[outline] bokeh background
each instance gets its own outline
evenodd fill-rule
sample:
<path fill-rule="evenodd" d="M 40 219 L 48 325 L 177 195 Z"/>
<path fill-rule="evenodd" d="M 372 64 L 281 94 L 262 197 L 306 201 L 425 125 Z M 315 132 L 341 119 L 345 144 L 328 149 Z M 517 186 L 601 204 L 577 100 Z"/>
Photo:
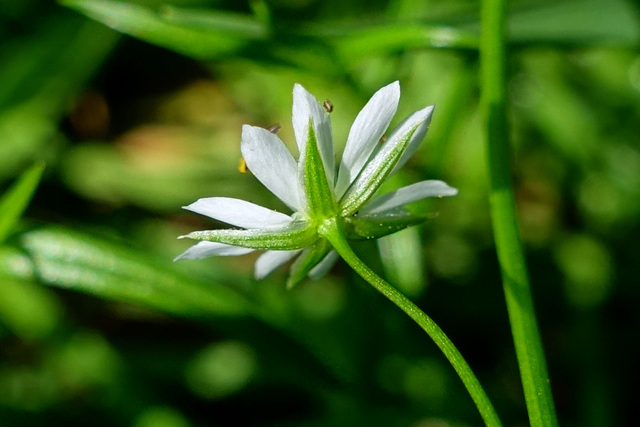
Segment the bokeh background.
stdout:
<path fill-rule="evenodd" d="M 241 124 L 283 125 L 279 135 L 293 148 L 290 93 L 295 82 L 334 104 L 333 129 L 339 151 L 357 112 L 380 86 L 399 79 L 403 93 L 396 121 L 427 104 L 437 104 L 430 132 L 417 154 L 387 187 L 393 188 L 422 179 L 443 179 L 460 190 L 458 197 L 419 203 L 414 208 L 432 214 L 430 222 L 378 241 L 355 245 L 358 253 L 437 321 L 471 363 L 506 425 L 526 426 L 527 420 L 502 292 L 489 218 L 486 168 L 478 105 L 478 1 L 399 0 L 131 1 L 72 0 L 63 5 L 44 0 L 0 0 L 0 191 L 6 191 L 19 175 L 36 162 L 46 162 L 45 173 L 25 215 L 0 248 L 0 424 L 8 426 L 75 425 L 157 427 L 210 426 L 480 426 L 476 409 L 450 366 L 420 329 L 340 262 L 326 278 L 286 291 L 284 267 L 262 282 L 252 280 L 253 256 L 172 263 L 172 259 L 190 244 L 175 237 L 190 231 L 225 226 L 181 210 L 182 206 L 207 195 L 237 197 L 277 209 L 287 209 L 250 175 L 238 172 Z M 514 184 L 520 221 L 559 417 L 564 426 L 624 426 L 638 419 L 640 264 L 640 17 L 637 3 L 621 0 L 511 1 L 509 87 Z"/>

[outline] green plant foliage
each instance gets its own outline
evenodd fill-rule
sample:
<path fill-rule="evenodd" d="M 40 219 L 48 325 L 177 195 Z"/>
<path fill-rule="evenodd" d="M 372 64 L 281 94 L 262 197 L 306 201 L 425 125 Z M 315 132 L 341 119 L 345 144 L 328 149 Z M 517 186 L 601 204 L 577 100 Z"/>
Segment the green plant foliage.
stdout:
<path fill-rule="evenodd" d="M 131 249 L 67 229 L 59 228 L 42 228 L 19 235 L 21 246 L 33 265 L 34 273 L 38 279 L 49 285 L 72 289 L 115 300 L 133 303 L 183 316 L 193 316 L 197 318 L 245 316 L 251 314 L 251 305 L 243 296 L 222 284 L 206 283 L 183 277 L 168 266 L 152 262 Z"/>
<path fill-rule="evenodd" d="M 430 103 L 436 106 L 427 138 L 409 162 L 380 189 L 381 194 L 424 179 L 441 179 L 460 190 L 454 199 L 416 202 L 409 210 L 427 221 L 378 243 L 359 239 L 353 250 L 369 267 L 403 292 L 441 326 L 473 368 L 505 425 L 527 424 L 490 221 L 482 118 L 479 107 L 479 2 L 422 0 L 275 0 L 243 2 L 228 0 L 66 0 L 0 0 L 0 361 L 0 424 L 13 427 L 53 425 L 139 426 L 236 425 L 357 426 L 480 425 L 483 421 L 447 362 L 415 326 L 339 261 L 326 277 L 285 290 L 285 268 L 260 282 L 252 279 L 256 255 L 172 262 L 190 243 L 175 238 L 193 231 L 227 227 L 180 209 L 200 197 L 235 197 L 285 213 L 288 208 L 263 188 L 250 171 L 239 168 L 242 124 L 265 127 L 280 123 L 279 138 L 292 143 L 291 90 L 295 82 L 334 105 L 331 117 L 336 152 L 342 152 L 352 122 L 376 89 L 399 79 L 402 90 L 398 119 Z M 636 2 L 621 0 L 516 0 L 509 2 L 507 100 L 515 204 L 560 425 L 598 426 L 634 424 L 638 347 L 634 339 L 639 329 L 640 215 L 640 17 Z"/>
<path fill-rule="evenodd" d="M 0 199 L 0 243 L 2 243 L 11 232 L 20 218 L 23 212 L 26 208 L 36 189 L 43 171 L 44 171 L 44 164 L 36 164 L 24 173 L 11 189 L 8 190 Z"/>

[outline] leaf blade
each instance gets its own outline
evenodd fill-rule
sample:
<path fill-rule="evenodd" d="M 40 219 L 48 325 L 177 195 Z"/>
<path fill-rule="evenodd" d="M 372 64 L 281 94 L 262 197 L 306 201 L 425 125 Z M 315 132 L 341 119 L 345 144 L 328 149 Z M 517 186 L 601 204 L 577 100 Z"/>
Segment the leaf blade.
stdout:
<path fill-rule="evenodd" d="M 74 290 L 112 300 L 139 305 L 185 317 L 200 318 L 233 318 L 253 315 L 257 310 L 249 299 L 238 291 L 217 281 L 203 281 L 184 275 L 170 261 L 160 262 L 122 245 L 79 232 L 60 227 L 45 227 L 20 234 L 19 243 L 22 250 L 33 264 L 36 279 L 50 286 Z"/>
<path fill-rule="evenodd" d="M 11 230 L 19 220 L 34 194 L 40 181 L 43 172 L 45 167 L 44 163 L 39 162 L 35 164 L 21 175 L 17 182 L 4 194 L 0 200 L 0 244 L 6 239 L 11 232 Z"/>
<path fill-rule="evenodd" d="M 62 4 L 75 10 L 118 31 L 138 38 L 147 42 L 167 48 L 186 55 L 200 59 L 211 59 L 221 57 L 234 52 L 241 48 L 256 35 L 251 32 L 243 32 L 239 34 L 234 27 L 233 31 L 220 27 L 213 31 L 209 27 L 198 25 L 186 26 L 183 20 L 170 18 L 174 12 L 169 12 L 166 19 L 163 14 L 144 7 L 124 2 L 97 0 L 62 0 Z"/>

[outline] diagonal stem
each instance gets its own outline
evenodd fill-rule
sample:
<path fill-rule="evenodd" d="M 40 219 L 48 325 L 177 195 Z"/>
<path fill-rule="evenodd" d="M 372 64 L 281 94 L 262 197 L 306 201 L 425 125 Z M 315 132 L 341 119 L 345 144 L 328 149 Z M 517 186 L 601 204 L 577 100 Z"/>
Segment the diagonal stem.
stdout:
<path fill-rule="evenodd" d="M 537 324 L 523 249 L 518 228 L 510 174 L 508 128 L 506 109 L 506 0 L 483 0 L 481 12 L 481 41 L 480 48 L 481 70 L 481 104 L 484 114 L 490 181 L 490 204 L 493 227 L 506 302 L 531 426 L 557 426 L 557 421 L 541 339 Z"/>
<path fill-rule="evenodd" d="M 380 277 L 363 262 L 358 257 L 351 248 L 345 237 L 340 225 L 336 219 L 328 219 L 321 225 L 320 232 L 333 246 L 343 259 L 364 279 L 403 311 L 425 331 L 446 357 L 457 373 L 471 396 L 487 426 L 501 426 L 500 420 L 484 390 L 473 372 L 461 354 L 451 341 L 435 322 L 418 307 L 399 291 Z"/>

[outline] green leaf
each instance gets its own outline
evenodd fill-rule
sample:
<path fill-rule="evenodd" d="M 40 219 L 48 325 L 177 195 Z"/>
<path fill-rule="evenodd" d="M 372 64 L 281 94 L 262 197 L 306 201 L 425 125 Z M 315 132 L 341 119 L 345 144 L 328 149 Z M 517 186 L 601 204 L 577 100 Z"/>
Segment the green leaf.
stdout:
<path fill-rule="evenodd" d="M 99 0 L 62 0 L 62 4 L 78 11 L 116 30 L 156 45 L 164 47 L 189 56 L 201 59 L 209 59 L 218 58 L 235 52 L 257 38 L 265 38 L 266 32 L 255 23 L 249 24 L 251 18 L 242 18 L 234 14 L 216 13 L 208 12 L 196 20 L 194 13 L 182 12 L 178 9 L 170 8 L 164 13 L 159 13 L 138 5 L 124 2 Z"/>
<path fill-rule="evenodd" d="M 20 247 L 34 266 L 35 278 L 48 285 L 75 290 L 118 301 L 137 304 L 182 316 L 202 318 L 234 317 L 252 315 L 255 309 L 252 303 L 237 291 L 218 282 L 205 282 L 188 277 L 181 273 L 170 260 L 155 260 L 125 246 L 107 241 L 82 233 L 59 227 L 49 227 L 26 232 L 19 236 Z"/>
<path fill-rule="evenodd" d="M 269 34 L 269 30 L 265 24 L 251 16 L 247 15 L 208 9 L 188 9 L 171 6 L 165 6 L 162 10 L 162 17 L 166 22 L 186 27 L 204 29 L 215 32 L 221 32 L 230 34 L 234 34 L 240 37 L 257 40 L 267 38 Z"/>
<path fill-rule="evenodd" d="M 439 25 L 399 24 L 387 24 L 352 30 L 347 34 L 331 37 L 329 40 L 345 61 L 354 62 L 375 55 L 387 55 L 410 49 L 427 48 L 478 49 L 478 36 L 477 31 L 468 30 Z"/>
<path fill-rule="evenodd" d="M 231 229 L 196 231 L 180 238 L 186 238 L 223 243 L 248 248 L 270 250 L 291 250 L 300 249 L 312 244 L 317 237 L 316 230 L 306 222 L 302 221 L 298 221 L 291 224 L 284 228 L 264 230 L 265 229 Z"/>
<path fill-rule="evenodd" d="M 623 0 L 609 0 L 605 2 L 598 0 L 569 0 L 542 2 L 534 7 L 522 6 L 518 9 L 514 8 L 507 21 L 509 38 L 508 43 L 556 43 L 586 45 L 621 45 L 636 46 L 640 41 L 640 23 L 637 12 L 633 7 L 631 3 Z"/>
<path fill-rule="evenodd" d="M 28 281 L 17 280 L 0 276 L 2 283 L 0 287 L 0 319 L 11 331 L 21 338 L 27 340 L 43 338 L 53 332 L 59 323 L 62 311 L 59 303 L 49 289 L 44 288 Z"/>
<path fill-rule="evenodd" d="M 58 122 L 68 112 L 79 91 L 83 89 L 87 80 L 100 66 L 120 36 L 116 33 L 99 24 L 87 21 L 62 10 L 39 22 L 33 33 L 27 38 L 9 40 L 0 47 L 0 123 L 0 179 L 15 175 L 21 168 L 35 160 L 45 160 L 54 156 L 61 140 Z"/>
<path fill-rule="evenodd" d="M 427 286 L 427 282 L 424 269 L 424 254 L 422 248 L 422 244 L 418 227 L 412 227 L 398 232 L 377 240 L 377 243 L 384 272 L 389 282 L 394 284 L 400 291 L 411 297 L 418 297 L 424 292 Z"/>
<path fill-rule="evenodd" d="M 43 163 L 37 163 L 21 175 L 17 182 L 0 198 L 0 243 L 2 243 L 11 232 L 16 223 L 17 223 L 32 197 L 40 181 L 41 176 L 45 166 Z"/>

